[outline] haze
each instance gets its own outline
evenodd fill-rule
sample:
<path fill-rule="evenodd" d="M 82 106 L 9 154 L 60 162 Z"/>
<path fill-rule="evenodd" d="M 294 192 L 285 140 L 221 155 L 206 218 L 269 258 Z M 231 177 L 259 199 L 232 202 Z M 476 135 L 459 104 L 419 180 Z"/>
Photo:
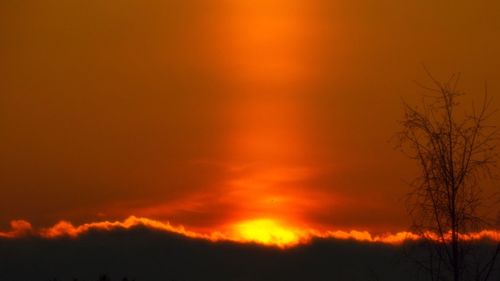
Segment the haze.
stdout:
<path fill-rule="evenodd" d="M 217 229 L 236 222 L 269 219 L 297 226 L 347 230 L 357 229 L 379 232 L 405 230 L 408 223 L 402 198 L 408 190 L 405 181 L 413 177 L 416 168 L 388 142 L 398 129 L 402 100 L 417 101 L 422 90 L 413 81 L 427 82 L 422 63 L 438 78 L 445 79 L 455 72 L 462 72 L 461 89 L 469 93 L 469 99 L 481 99 L 486 81 L 495 100 L 500 89 L 500 1 L 421 1 L 219 0 L 154 1 L 82 0 L 16 1 L 0 1 L 0 227 L 5 228 L 12 219 L 25 219 L 38 226 L 48 226 L 62 219 L 78 222 L 121 219 L 133 215 L 168 221 L 197 229 Z"/>

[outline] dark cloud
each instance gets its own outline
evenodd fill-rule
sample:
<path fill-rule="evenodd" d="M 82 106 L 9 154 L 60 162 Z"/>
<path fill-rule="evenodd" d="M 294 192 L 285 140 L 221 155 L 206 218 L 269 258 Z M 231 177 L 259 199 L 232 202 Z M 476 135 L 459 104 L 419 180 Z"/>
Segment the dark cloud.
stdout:
<path fill-rule="evenodd" d="M 80 280 L 93 280 L 103 273 L 110 275 L 114 280 L 120 280 L 124 276 L 133 277 L 140 281 L 181 280 L 202 281 L 231 280 L 248 281 L 259 280 L 263 281 L 286 280 L 295 281 L 314 280 L 421 280 L 414 265 L 405 257 L 409 252 L 401 247 L 375 243 L 365 243 L 348 240 L 316 239 L 312 243 L 285 250 L 271 247 L 225 242 L 212 242 L 188 238 L 170 233 L 159 232 L 141 227 L 131 229 L 107 231 L 92 230 L 76 238 L 43 239 L 31 237 L 16 239 L 0 239 L 0 279 L 23 281 L 47 280 L 56 277 L 66 281 L 76 277 Z M 485 244 L 480 247 L 483 251 L 491 249 Z M 418 247 L 404 247 L 419 252 Z"/>
<path fill-rule="evenodd" d="M 251 245 L 231 243 L 218 243 L 189 239 L 171 234 L 156 232 L 142 228 L 137 228 L 129 231 L 91 232 L 74 239 L 66 239 L 46 240 L 31 238 L 8 240 L 0 239 L 0 280 L 45 280 L 56 277 L 66 280 L 77 277 L 81 280 L 94 280 L 99 274 L 108 273 L 114 280 L 126 276 L 133 277 L 140 281 L 181 280 L 203 281 L 218 280 L 238 280 L 242 281 L 265 280 L 365 280 L 378 276 L 384 280 L 402 280 L 407 274 L 408 266 L 402 259 L 400 248 L 379 244 L 367 244 L 351 241 L 317 240 L 311 244 L 287 250 Z"/>

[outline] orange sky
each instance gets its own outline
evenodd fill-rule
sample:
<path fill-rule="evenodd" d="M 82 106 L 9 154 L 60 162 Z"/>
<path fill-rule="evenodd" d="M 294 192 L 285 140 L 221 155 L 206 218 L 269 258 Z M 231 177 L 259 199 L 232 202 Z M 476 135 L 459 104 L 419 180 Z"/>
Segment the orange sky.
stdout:
<path fill-rule="evenodd" d="M 500 90 L 500 4 L 496 1 L 406 1 L 246 0 L 128 1 L 108 0 L 76 1 L 49 0 L 45 1 L 1 1 L 0 7 L 0 227 L 5 229 L 12 219 L 25 219 L 38 226 L 49 226 L 63 219 L 76 223 L 121 219 L 134 215 L 212 231 L 234 225 L 245 228 L 248 222 L 268 223 L 276 221 L 302 229 L 340 230 L 399 231 L 408 227 L 402 198 L 408 189 L 403 180 L 410 180 L 415 170 L 413 165 L 387 142 L 397 130 L 397 120 L 401 114 L 401 99 L 416 101 L 420 91 L 412 81 L 425 81 L 422 62 L 441 79 L 456 71 L 463 72 L 462 89 L 480 98 L 484 81 L 488 81 L 493 96 Z"/>

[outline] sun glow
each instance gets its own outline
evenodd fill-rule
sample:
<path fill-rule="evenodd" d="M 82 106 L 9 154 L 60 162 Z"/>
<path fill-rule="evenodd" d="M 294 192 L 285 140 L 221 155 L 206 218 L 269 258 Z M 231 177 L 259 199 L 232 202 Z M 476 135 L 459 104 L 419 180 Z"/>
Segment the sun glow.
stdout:
<path fill-rule="evenodd" d="M 223 113 L 227 121 L 228 131 L 221 149 L 221 162 L 232 170 L 220 185 L 226 201 L 231 203 L 231 218 L 221 223 L 238 239 L 268 244 L 296 244 L 301 240 L 300 233 L 292 226 L 304 216 L 303 211 L 315 207 L 308 203 L 318 198 L 316 193 L 302 191 L 302 184 L 317 173 L 318 169 L 311 157 L 312 153 L 307 130 L 308 118 L 307 109 L 304 105 L 314 72 L 310 59 L 312 39 L 308 31 L 314 22 L 313 8 L 307 0 L 244 0 L 225 2 L 220 7 L 220 24 L 216 44 L 225 53 L 220 59 L 220 74 L 231 89 L 226 109 Z"/>
<path fill-rule="evenodd" d="M 240 237 L 241 240 L 245 241 L 254 242 L 266 245 L 276 245 L 281 247 L 295 245 L 306 239 L 306 234 L 297 229 L 288 227 L 277 221 L 272 219 L 257 219 L 242 222 L 235 225 L 236 236 Z"/>

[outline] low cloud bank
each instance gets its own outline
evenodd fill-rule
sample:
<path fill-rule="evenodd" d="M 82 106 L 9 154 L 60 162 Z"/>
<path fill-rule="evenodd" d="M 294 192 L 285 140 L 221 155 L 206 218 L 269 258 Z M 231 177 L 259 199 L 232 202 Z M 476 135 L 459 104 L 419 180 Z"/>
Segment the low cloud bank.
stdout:
<path fill-rule="evenodd" d="M 379 236 L 372 236 L 364 232 L 337 232 L 325 233 L 325 237 L 311 236 L 309 242 L 285 248 L 271 247 L 257 243 L 244 243 L 229 239 L 221 233 L 208 235 L 191 232 L 182 228 L 142 218 L 131 217 L 123 221 L 91 223 L 75 226 L 67 222 L 61 222 L 50 228 L 36 230 L 26 221 L 13 221 L 11 231 L 2 232 L 0 240 L 0 280 L 24 281 L 49 280 L 56 277 L 62 280 L 93 280 L 100 274 L 108 274 L 114 280 L 120 280 L 125 276 L 141 281 L 183 280 L 188 281 L 265 281 L 286 280 L 290 281 L 309 280 L 313 281 L 332 280 L 408 280 L 408 276 L 416 276 L 417 268 L 405 258 L 407 249 L 419 249 L 411 246 L 418 245 L 419 241 L 409 240 L 402 243 L 376 243 Z M 492 244 L 483 240 L 477 244 L 481 251 L 491 250 Z"/>
<path fill-rule="evenodd" d="M 11 229 L 0 233 L 1 238 L 15 239 L 32 236 L 47 239 L 56 239 L 64 237 L 76 238 L 81 235 L 94 231 L 101 231 L 126 230 L 141 227 L 163 233 L 178 234 L 190 238 L 202 239 L 213 242 L 227 241 L 245 243 L 255 243 L 286 248 L 310 243 L 314 239 L 321 238 L 325 239 L 348 240 L 396 245 L 402 244 L 406 241 L 416 241 L 420 239 L 419 235 L 405 231 L 394 233 L 388 233 L 380 235 L 374 235 L 366 231 L 353 230 L 349 231 L 321 231 L 313 229 L 300 229 L 281 225 L 273 221 L 261 220 L 235 224 L 233 228 L 227 228 L 223 231 L 199 232 L 189 230 L 182 226 L 175 226 L 169 223 L 140 217 L 131 216 L 122 221 L 103 221 L 87 223 L 76 226 L 67 221 L 61 221 L 50 227 L 38 229 L 33 228 L 30 222 L 22 220 L 11 221 Z M 483 240 L 500 241 L 500 232 L 493 230 L 483 230 L 483 231 L 460 235 L 463 240 Z M 434 237 L 431 233 L 426 237 Z"/>

